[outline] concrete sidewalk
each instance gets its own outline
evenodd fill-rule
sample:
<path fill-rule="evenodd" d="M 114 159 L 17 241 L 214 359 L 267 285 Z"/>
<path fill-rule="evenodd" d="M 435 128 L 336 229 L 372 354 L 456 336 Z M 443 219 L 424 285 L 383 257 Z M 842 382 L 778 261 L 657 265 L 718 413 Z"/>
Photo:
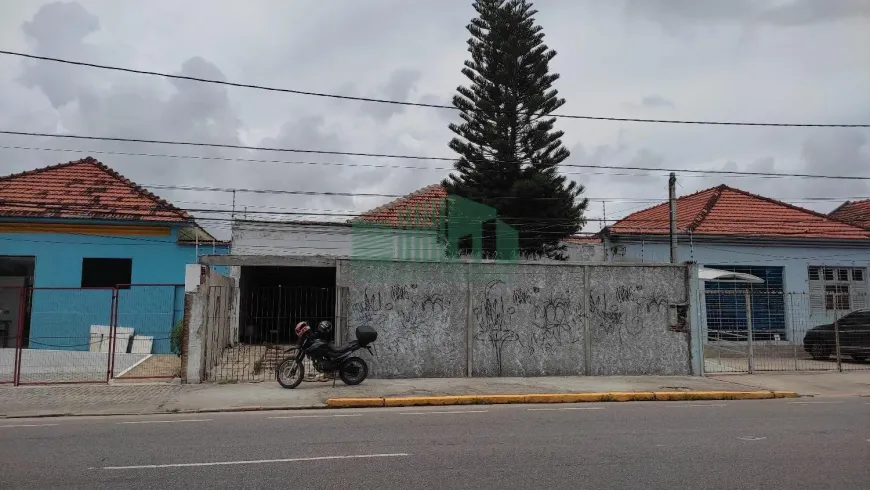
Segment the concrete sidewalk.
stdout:
<path fill-rule="evenodd" d="M 794 391 L 801 395 L 824 396 L 857 395 L 870 396 L 870 372 L 852 373 L 725 375 L 713 377 L 685 377 L 647 376 L 504 378 L 414 379 L 396 380 L 368 379 L 362 385 L 351 387 L 340 383 L 306 382 L 293 390 L 283 389 L 275 382 L 236 384 L 170 385 L 71 385 L 6 387 L 0 388 L 0 416 L 13 417 L 37 416 L 136 414 L 211 411 L 322 408 L 330 398 L 402 397 L 447 395 L 532 394 L 673 391 L 742 391 L 761 390 Z"/>

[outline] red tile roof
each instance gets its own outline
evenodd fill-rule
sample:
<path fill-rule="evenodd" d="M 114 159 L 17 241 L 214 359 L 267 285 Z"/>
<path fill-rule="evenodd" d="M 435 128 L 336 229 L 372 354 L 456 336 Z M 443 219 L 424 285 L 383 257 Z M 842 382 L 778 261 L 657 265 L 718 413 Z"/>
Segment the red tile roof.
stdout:
<path fill-rule="evenodd" d="M 116 220 L 124 221 L 175 222 L 192 221 L 190 215 L 134 183 L 93 158 L 84 159 L 19 173 L 0 178 L 0 216 L 11 217 Z"/>
<path fill-rule="evenodd" d="M 360 216 L 354 221 L 396 227 L 411 227 L 436 228 L 444 210 L 447 198 L 447 191 L 439 184 L 435 184 L 423 188 L 417 191 L 366 212 Z"/>
<path fill-rule="evenodd" d="M 827 215 L 832 218 L 851 223 L 864 228 L 870 229 L 870 200 L 865 200 L 853 202 L 848 201 Z"/>
<path fill-rule="evenodd" d="M 867 230 L 807 209 L 726 186 L 722 185 L 677 199 L 677 227 L 679 232 L 691 232 L 695 235 L 835 239 L 846 239 L 869 240 L 870 234 Z M 669 233 L 669 205 L 665 203 L 631 214 L 608 228 L 611 234 L 633 234 L 660 235 Z"/>

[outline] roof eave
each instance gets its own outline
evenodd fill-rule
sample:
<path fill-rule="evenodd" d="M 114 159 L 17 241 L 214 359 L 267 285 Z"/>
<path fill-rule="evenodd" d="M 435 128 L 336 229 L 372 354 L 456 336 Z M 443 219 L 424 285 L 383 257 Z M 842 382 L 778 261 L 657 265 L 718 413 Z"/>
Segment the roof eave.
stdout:
<path fill-rule="evenodd" d="M 97 216 L 91 217 L 84 216 L 80 217 L 45 216 L 20 214 L 10 215 L 4 215 L 0 214 L 0 221 L 6 222 L 23 221 L 34 221 L 63 223 L 72 222 L 102 224 L 123 224 L 127 225 L 131 224 L 171 226 L 179 226 L 192 223 L 192 219 L 188 220 L 183 220 L 179 219 L 173 220 L 124 219 L 123 217 L 109 216 L 111 217 L 101 217 Z"/>
<path fill-rule="evenodd" d="M 860 245 L 865 247 L 870 241 L 870 234 L 863 238 L 826 238 L 770 236 L 749 235 L 745 236 L 727 235 L 691 234 L 682 232 L 678 234 L 678 238 L 684 240 L 690 239 L 694 242 L 706 242 L 736 244 L 745 244 L 749 241 L 753 244 L 787 244 L 791 246 L 808 245 L 842 246 L 851 247 Z M 623 241 L 627 240 L 634 241 L 660 242 L 665 243 L 669 241 L 669 233 L 615 233 L 611 231 L 607 235 L 608 239 Z"/>

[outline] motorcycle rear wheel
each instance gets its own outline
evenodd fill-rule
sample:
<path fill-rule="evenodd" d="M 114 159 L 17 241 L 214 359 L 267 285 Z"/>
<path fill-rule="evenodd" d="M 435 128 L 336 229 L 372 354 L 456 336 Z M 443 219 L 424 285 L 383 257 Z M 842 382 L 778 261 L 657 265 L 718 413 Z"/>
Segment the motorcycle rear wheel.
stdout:
<path fill-rule="evenodd" d="M 360 357 L 351 357 L 340 367 L 339 374 L 343 382 L 348 385 L 357 385 L 363 382 L 366 378 L 368 374 L 368 367 L 366 362 Z"/>
<path fill-rule="evenodd" d="M 294 358 L 288 358 L 281 362 L 276 370 L 276 377 L 279 384 L 286 389 L 292 389 L 298 386 L 304 378 L 304 366 L 302 362 L 298 361 Z"/>

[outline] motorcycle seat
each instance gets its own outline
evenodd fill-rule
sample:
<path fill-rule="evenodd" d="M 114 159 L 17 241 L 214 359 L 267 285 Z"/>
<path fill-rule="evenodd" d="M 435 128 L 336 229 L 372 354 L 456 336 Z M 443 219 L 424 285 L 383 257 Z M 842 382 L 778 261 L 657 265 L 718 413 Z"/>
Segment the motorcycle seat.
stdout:
<path fill-rule="evenodd" d="M 356 346 L 354 342 L 353 342 L 337 347 L 329 344 L 329 348 L 332 353 L 340 355 L 348 352 L 354 349 Z"/>

